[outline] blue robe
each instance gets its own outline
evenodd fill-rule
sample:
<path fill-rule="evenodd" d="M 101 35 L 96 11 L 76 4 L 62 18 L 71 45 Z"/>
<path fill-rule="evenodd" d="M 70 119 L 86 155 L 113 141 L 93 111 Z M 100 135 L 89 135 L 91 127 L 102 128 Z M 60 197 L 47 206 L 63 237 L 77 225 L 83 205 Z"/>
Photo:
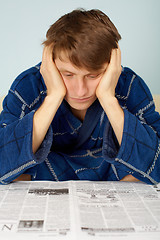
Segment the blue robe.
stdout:
<path fill-rule="evenodd" d="M 97 99 L 88 109 L 83 123 L 73 115 L 67 102 L 63 100 L 49 128 L 44 140 L 37 152 L 33 155 L 32 148 L 32 133 L 34 112 L 40 107 L 46 95 L 46 87 L 43 79 L 40 73 L 40 63 L 19 75 L 12 85 L 3 103 L 3 110 L 0 116 L 0 183 L 3 184 L 9 183 L 23 173 L 31 174 L 33 180 L 51 180 L 55 181 L 72 180 L 114 181 L 118 181 L 128 174 L 131 174 L 138 179 L 150 184 L 157 184 L 160 180 L 160 115 L 155 110 L 154 102 L 151 94 L 148 88 L 142 79 L 134 72 L 130 69 L 125 67 L 122 71 L 116 89 L 116 96 L 120 104 L 124 111 L 124 126 L 121 147 L 118 142 L 108 119 L 102 107 Z"/>

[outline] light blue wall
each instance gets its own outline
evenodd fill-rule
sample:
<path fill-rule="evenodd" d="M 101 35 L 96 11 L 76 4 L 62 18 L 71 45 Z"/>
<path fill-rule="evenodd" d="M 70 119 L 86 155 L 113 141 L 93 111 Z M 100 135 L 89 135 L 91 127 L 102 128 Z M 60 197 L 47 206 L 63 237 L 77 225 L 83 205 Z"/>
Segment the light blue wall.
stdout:
<path fill-rule="evenodd" d="M 130 67 L 138 73 L 146 82 L 150 88 L 153 94 L 160 94 L 160 73 L 160 62 L 159 58 L 160 54 L 160 1 L 158 0 L 4 0 L 0 0 L 0 67 L 1 71 L 0 86 L 0 96 L 7 93 L 10 86 L 14 79 L 20 72 L 41 61 L 42 48 L 41 43 L 45 38 L 46 32 L 50 25 L 62 15 L 76 8 L 81 7 L 88 9 L 98 8 L 106 13 L 114 23 L 122 36 L 122 39 L 120 45 L 122 52 L 122 65 Z"/>

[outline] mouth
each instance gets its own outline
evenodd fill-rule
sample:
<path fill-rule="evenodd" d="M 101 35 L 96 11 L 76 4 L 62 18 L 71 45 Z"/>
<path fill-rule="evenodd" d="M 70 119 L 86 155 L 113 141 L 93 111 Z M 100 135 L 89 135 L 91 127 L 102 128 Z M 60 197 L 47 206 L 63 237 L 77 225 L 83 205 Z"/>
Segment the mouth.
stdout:
<path fill-rule="evenodd" d="M 92 97 L 78 98 L 69 97 L 74 101 L 77 102 L 85 102 L 91 99 Z"/>

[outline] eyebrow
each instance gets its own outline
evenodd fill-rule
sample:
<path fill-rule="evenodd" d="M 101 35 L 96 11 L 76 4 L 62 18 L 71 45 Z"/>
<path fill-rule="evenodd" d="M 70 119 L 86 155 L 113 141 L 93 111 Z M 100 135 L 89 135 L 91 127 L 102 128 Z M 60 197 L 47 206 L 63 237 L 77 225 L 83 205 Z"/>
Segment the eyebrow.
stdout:
<path fill-rule="evenodd" d="M 86 74 L 84 75 L 96 75 L 101 73 L 105 70 L 101 69 L 99 70 L 98 70 L 94 72 L 89 72 Z M 76 73 L 66 69 L 62 68 L 60 68 L 59 71 L 61 72 L 65 72 L 73 74 L 77 74 Z"/>
<path fill-rule="evenodd" d="M 67 72 L 70 73 L 75 74 L 75 73 L 66 69 L 61 69 L 60 67 L 59 71 L 63 72 Z"/>

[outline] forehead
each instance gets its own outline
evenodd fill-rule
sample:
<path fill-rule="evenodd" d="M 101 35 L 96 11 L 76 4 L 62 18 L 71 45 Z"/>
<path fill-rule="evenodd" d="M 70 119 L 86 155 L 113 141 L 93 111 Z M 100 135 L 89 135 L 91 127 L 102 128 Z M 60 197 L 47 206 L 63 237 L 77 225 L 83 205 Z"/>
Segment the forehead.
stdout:
<path fill-rule="evenodd" d="M 60 53 L 62 54 L 57 55 L 55 59 L 55 63 L 59 71 L 63 72 L 66 71 L 71 72 L 77 74 L 82 74 L 86 75 L 92 73 L 92 74 L 95 73 L 102 71 L 104 71 L 106 69 L 107 65 L 108 64 L 104 64 L 101 69 L 97 70 L 90 70 L 83 68 L 78 67 L 72 63 L 65 53 L 63 52 Z"/>
<path fill-rule="evenodd" d="M 78 74 L 84 73 L 82 74 L 87 74 L 90 72 L 85 69 L 79 68 L 71 63 L 69 60 L 69 59 L 66 61 L 63 60 L 63 62 L 60 58 L 56 58 L 55 61 L 55 63 L 57 67 L 60 72 L 66 72 L 64 71 L 69 72 L 75 73 Z"/>

